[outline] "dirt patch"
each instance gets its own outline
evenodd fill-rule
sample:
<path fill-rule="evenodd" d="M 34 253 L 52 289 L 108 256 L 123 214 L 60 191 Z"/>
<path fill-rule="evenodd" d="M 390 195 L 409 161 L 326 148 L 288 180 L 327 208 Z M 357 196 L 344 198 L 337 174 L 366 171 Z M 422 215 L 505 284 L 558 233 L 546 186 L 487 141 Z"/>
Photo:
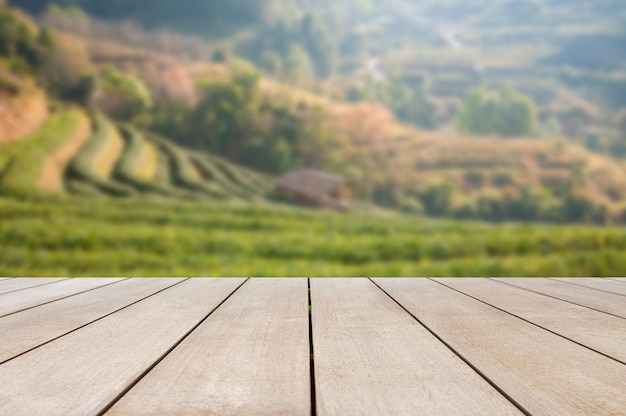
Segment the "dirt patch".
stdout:
<path fill-rule="evenodd" d="M 64 172 L 71 160 L 91 135 L 91 126 L 88 117 L 81 113 L 75 130 L 72 136 L 58 149 L 48 156 L 43 166 L 42 171 L 38 185 L 39 188 L 49 191 L 60 192 L 64 190 L 63 182 Z"/>
<path fill-rule="evenodd" d="M 35 93 L 23 94 L 15 96 L 5 92 L 0 94 L 0 145 L 4 145 L 14 141 L 28 136 L 35 132 L 43 123 L 48 117 L 48 110 L 46 100 L 42 93 Z"/>

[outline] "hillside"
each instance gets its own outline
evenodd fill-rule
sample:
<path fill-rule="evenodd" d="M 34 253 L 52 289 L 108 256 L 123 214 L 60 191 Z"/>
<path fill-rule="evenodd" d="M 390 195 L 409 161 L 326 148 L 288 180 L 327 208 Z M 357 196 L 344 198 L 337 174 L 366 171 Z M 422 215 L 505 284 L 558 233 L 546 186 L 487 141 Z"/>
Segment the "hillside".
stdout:
<path fill-rule="evenodd" d="M 409 213 L 500 221 L 510 220 L 568 222 L 620 223 L 626 220 L 625 168 L 623 162 L 595 153 L 566 139 L 545 134 L 532 137 L 462 136 L 449 127 L 433 133 L 407 123 L 389 107 L 375 101 L 348 102 L 332 88 L 332 82 L 305 87 L 297 82 L 263 75 L 251 65 L 232 56 L 202 57 L 205 52 L 214 52 L 211 45 L 176 35 L 157 32 L 160 43 L 195 47 L 199 55 L 182 58 L 178 52 L 149 46 L 151 33 L 135 27 L 93 21 L 73 9 L 56 16 L 56 29 L 52 33 L 16 12 L 7 12 L 8 20 L 22 31 L 24 39 L 5 51 L 5 72 L 0 105 L 15 109 L 21 95 L 37 98 L 29 111 L 15 110 L 0 121 L 11 126 L 11 142 L 0 147 L 0 188 L 5 194 L 30 192 L 35 189 L 99 196 L 221 200 L 230 198 L 252 200 L 266 198 L 271 189 L 269 177 L 303 166 L 343 174 L 357 184 L 355 197 Z M 589 114 L 600 110 L 587 102 L 565 93 L 559 100 L 586 107 Z M 391 97 L 402 97 L 405 89 L 389 83 Z M 83 28 L 59 24 L 64 20 L 86 23 Z M 23 91 L 13 85 L 30 85 Z M 132 40 L 122 43 L 120 36 Z"/>
<path fill-rule="evenodd" d="M 55 113 L 36 131 L 30 135 L 0 147 L 0 195 L 26 195 L 70 193 L 92 197 L 108 195 L 115 197 L 149 197 L 203 200 L 245 200 L 262 199 L 268 196 L 272 188 L 268 177 L 228 162 L 214 155 L 191 152 L 165 139 L 142 132 L 130 126 L 117 124 L 100 114 L 90 116 L 76 108 L 68 108 Z"/>
<path fill-rule="evenodd" d="M 624 86 L 626 63 L 622 52 L 625 39 L 626 8 L 620 0 L 593 2 L 582 0 L 566 2 L 555 0 L 440 1 L 430 0 L 415 2 L 400 0 L 377 2 L 369 0 L 349 0 L 340 2 L 279 0 L 263 1 L 232 1 L 227 4 L 214 0 L 161 1 L 147 11 L 140 0 L 128 0 L 104 3 L 98 0 L 80 0 L 55 3 L 78 6 L 94 16 L 115 24 L 121 20 L 131 21 L 159 32 L 165 46 L 166 33 L 177 32 L 209 39 L 212 45 L 229 49 L 276 77 L 306 81 L 324 79 L 345 96 L 353 88 L 363 88 L 372 79 L 395 79 L 414 94 L 423 95 L 434 105 L 444 105 L 454 112 L 454 106 L 470 89 L 482 85 L 498 87 L 504 84 L 520 89 L 538 102 L 546 130 L 556 121 L 571 135 L 581 140 L 593 131 L 582 125 L 572 125 L 571 118 L 580 110 L 595 125 L 614 127 L 600 116 L 584 112 L 590 105 L 604 113 L 613 115 L 626 105 Z M 448 113 L 429 110 L 427 116 L 403 115 L 408 122 L 431 128 L 448 124 L 452 121 Z M 14 0 L 12 4 L 38 14 L 44 12 L 51 2 L 47 0 Z M 553 107 L 567 105 L 564 93 L 583 104 L 557 110 Z M 181 55 L 195 54 L 195 47 L 178 48 Z"/>
<path fill-rule="evenodd" d="M 38 91 L 21 79 L 12 74 L 0 60 L 0 145 L 6 144 L 30 134 L 34 132 L 48 116 L 48 111 L 45 98 L 42 92 Z"/>

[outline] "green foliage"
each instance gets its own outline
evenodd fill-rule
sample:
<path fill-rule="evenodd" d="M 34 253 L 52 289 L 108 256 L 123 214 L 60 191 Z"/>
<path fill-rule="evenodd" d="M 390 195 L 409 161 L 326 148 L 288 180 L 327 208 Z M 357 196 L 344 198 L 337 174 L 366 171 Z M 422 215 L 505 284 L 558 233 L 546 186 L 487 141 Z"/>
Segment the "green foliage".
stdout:
<path fill-rule="evenodd" d="M 482 223 L 445 221 L 404 216 L 380 216 L 358 212 L 349 215 L 300 210 L 273 205 L 224 203 L 111 200 L 79 198 L 40 201 L 7 199 L 0 199 L 0 275 L 16 276 L 51 275 L 112 276 L 287 276 L 413 276 L 623 276 L 626 272 L 626 232 L 620 228 L 571 227 L 538 225 L 513 225 L 495 226 Z"/>
<path fill-rule="evenodd" d="M 210 83 L 201 84 L 202 96 L 200 103 L 186 122 L 189 133 L 187 137 L 192 137 L 195 144 L 234 158 L 240 153 L 242 143 L 249 135 L 253 116 L 258 110 L 258 94 L 256 88 L 258 80 L 258 75 L 246 72 L 242 74 L 238 74 L 232 82 Z"/>
<path fill-rule="evenodd" d="M 458 117 L 458 127 L 461 132 L 478 135 L 497 135 L 505 137 L 514 137 L 529 136 L 535 133 L 537 121 L 537 111 L 532 99 L 524 96 L 511 89 L 504 89 L 495 94 L 480 88 L 472 91 L 467 95 Z"/>
<path fill-rule="evenodd" d="M 132 76 L 119 72 L 111 67 L 105 67 L 100 72 L 98 76 L 98 91 L 95 100 L 95 106 L 110 116 L 117 119 L 126 121 L 135 120 L 145 114 L 153 105 L 152 98 L 148 90 L 140 80 Z"/>
<path fill-rule="evenodd" d="M 0 147 L 0 194 L 22 195 L 36 192 L 42 168 L 48 154 L 62 145 L 73 133 L 78 121 L 78 115 L 74 110 L 55 114 L 33 135 Z"/>
<path fill-rule="evenodd" d="M 421 201 L 427 214 L 435 216 L 445 216 L 449 214 L 451 208 L 454 189 L 451 184 L 444 182 L 445 183 L 435 184 L 430 186 L 423 191 L 420 196 Z"/>
<path fill-rule="evenodd" d="M 0 7 L 0 57 L 4 57 L 8 59 L 11 64 L 11 69 L 15 72 L 22 74 L 37 74 L 44 66 L 49 56 L 54 45 L 48 30 L 42 29 L 38 32 L 33 30 L 25 23 L 12 13 Z"/>
<path fill-rule="evenodd" d="M 177 186 L 199 193 L 205 197 L 219 199 L 227 199 L 231 196 L 215 181 L 203 181 L 200 176 L 198 166 L 194 164 L 194 159 L 182 149 L 176 146 L 168 140 L 152 135 L 149 138 L 160 146 L 161 150 L 168 156 L 170 162 L 172 183 Z"/>
<path fill-rule="evenodd" d="M 137 172 L 144 146 L 147 144 L 142 134 L 137 130 L 130 126 L 124 126 L 122 130 L 125 143 L 125 148 L 115 168 L 114 175 L 117 180 L 121 182 L 130 184 L 139 191 L 154 193 L 166 196 L 179 196 L 171 187 L 163 186 L 153 181 L 149 181 L 142 178 Z"/>
<path fill-rule="evenodd" d="M 328 120 L 318 109 L 304 105 L 296 105 L 284 99 L 265 95 L 258 86 L 259 76 L 255 71 L 246 70 L 236 74 L 231 81 L 213 82 L 201 81 L 199 85 L 201 91 L 199 104 L 190 111 L 161 111 L 156 115 L 153 129 L 163 134 L 175 134 L 180 143 L 201 150 L 218 154 L 236 162 L 264 172 L 280 173 L 302 165 L 319 167 L 332 158 L 333 147 L 331 143 L 338 134 L 327 128 Z"/>
<path fill-rule="evenodd" d="M 464 176 L 464 182 L 468 187 L 473 188 L 480 189 L 485 185 L 486 181 L 486 176 L 485 172 L 477 170 L 471 170 L 466 172 Z"/>
<path fill-rule="evenodd" d="M 336 68 L 338 59 L 336 42 L 322 19 L 311 14 L 306 14 L 299 19 L 280 20 L 262 27 L 255 38 L 239 46 L 239 52 L 259 65 L 264 69 L 278 75 L 284 75 L 294 80 L 306 80 L 316 76 L 323 79 L 333 74 Z"/>
<path fill-rule="evenodd" d="M 98 156 L 105 148 L 110 136 L 115 128 L 103 115 L 98 115 L 93 118 L 93 132 L 91 137 L 81 149 L 68 167 L 67 175 L 69 179 L 80 180 L 89 184 L 106 194 L 127 197 L 135 194 L 134 189 L 115 181 L 111 178 L 102 176 L 98 173 L 94 162 Z"/>
<path fill-rule="evenodd" d="M 416 86 L 411 85 L 398 78 L 394 78 L 382 84 L 382 88 L 378 88 L 375 94 L 381 102 L 388 106 L 401 121 L 413 124 L 424 128 L 431 129 L 435 128 L 437 123 L 435 119 L 435 111 L 432 105 L 428 100 L 424 89 L 422 85 Z"/>

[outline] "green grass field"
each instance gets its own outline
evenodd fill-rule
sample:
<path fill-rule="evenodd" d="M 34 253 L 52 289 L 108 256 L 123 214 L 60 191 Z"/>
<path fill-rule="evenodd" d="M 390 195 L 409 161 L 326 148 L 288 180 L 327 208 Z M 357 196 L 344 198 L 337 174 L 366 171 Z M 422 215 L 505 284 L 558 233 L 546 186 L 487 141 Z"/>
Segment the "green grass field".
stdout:
<path fill-rule="evenodd" d="M 318 212 L 276 205 L 235 202 L 177 202 L 164 200 L 61 197 L 57 199 L 0 199 L 0 276 L 320 276 L 626 276 L 626 230 L 619 228 L 598 228 L 578 226 L 520 225 L 491 225 L 475 222 L 457 222 L 379 213 L 357 212 L 349 214 Z"/>

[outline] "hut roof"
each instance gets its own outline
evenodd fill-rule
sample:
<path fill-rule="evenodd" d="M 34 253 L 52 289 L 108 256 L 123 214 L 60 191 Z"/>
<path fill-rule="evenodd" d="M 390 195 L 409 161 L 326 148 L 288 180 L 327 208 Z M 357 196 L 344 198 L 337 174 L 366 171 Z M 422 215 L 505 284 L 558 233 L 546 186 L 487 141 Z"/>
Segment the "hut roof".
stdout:
<path fill-rule="evenodd" d="M 276 180 L 275 183 L 278 188 L 313 198 L 319 198 L 327 196 L 335 191 L 345 183 L 345 179 L 339 176 L 312 170 L 298 170 L 289 172 Z"/>

